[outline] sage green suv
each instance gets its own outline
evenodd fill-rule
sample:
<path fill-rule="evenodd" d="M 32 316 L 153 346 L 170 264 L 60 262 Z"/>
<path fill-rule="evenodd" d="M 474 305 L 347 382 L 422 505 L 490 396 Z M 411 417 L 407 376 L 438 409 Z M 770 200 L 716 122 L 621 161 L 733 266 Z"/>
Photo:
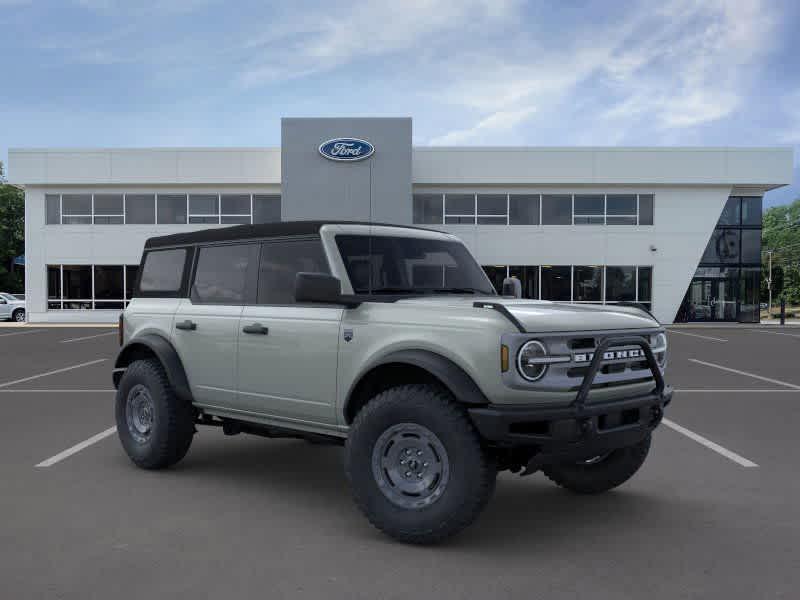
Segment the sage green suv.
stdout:
<path fill-rule="evenodd" d="M 561 304 L 521 299 L 515 280 L 504 281 L 504 296 L 499 296 L 477 262 L 455 235 L 423 229 L 387 225 L 304 221 L 230 227 L 152 238 L 146 243 L 133 299 L 120 319 L 122 347 L 115 364 L 116 420 L 121 443 L 134 464 L 150 470 L 168 467 L 184 457 L 199 426 L 219 426 L 225 434 L 246 433 L 344 445 L 345 467 L 357 505 L 376 527 L 402 542 L 429 543 L 445 539 L 473 522 L 490 498 L 498 470 L 529 474 L 540 470 L 557 484 L 578 493 L 599 493 L 624 483 L 642 466 L 672 390 L 663 381 L 667 344 L 662 326 L 642 307 Z"/>

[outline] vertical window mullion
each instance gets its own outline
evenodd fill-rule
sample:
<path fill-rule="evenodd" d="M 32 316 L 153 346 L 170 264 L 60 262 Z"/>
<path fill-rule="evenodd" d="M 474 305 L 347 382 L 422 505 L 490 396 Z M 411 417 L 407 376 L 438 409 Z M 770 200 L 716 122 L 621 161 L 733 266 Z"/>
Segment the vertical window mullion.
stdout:
<path fill-rule="evenodd" d="M 126 206 L 126 193 L 122 193 L 123 205 L 123 225 L 126 224 L 126 218 L 127 220 L 126 211 L 127 213 Z"/>
<path fill-rule="evenodd" d="M 574 198 L 574 194 L 572 194 L 571 197 L 571 223 L 574 227 L 575 223 L 575 220 L 574 222 L 575 216 L 575 208 L 574 210 L 575 205 Z"/>
<path fill-rule="evenodd" d="M 158 194 L 154 194 L 154 223 L 157 224 L 159 223 L 158 214 Z"/>

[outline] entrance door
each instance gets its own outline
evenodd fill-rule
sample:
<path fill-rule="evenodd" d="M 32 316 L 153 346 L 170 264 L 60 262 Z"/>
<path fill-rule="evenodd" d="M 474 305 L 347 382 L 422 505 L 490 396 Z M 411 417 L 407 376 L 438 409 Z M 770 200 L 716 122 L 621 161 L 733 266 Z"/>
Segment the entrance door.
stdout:
<path fill-rule="evenodd" d="M 690 285 L 685 302 L 686 320 L 691 321 L 737 321 L 737 300 L 736 279 L 725 279 L 694 278 Z"/>

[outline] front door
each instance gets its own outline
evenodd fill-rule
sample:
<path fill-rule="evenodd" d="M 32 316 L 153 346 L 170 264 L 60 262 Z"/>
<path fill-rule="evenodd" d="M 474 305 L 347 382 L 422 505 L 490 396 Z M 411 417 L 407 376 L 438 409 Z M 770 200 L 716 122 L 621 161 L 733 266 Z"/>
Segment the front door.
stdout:
<path fill-rule="evenodd" d="M 686 320 L 691 321 L 737 321 L 737 302 L 736 279 L 719 278 L 715 279 L 707 278 L 694 278 L 691 283 L 685 300 Z"/>
<path fill-rule="evenodd" d="M 199 248 L 190 290 L 190 298 L 181 300 L 173 321 L 172 340 L 184 366 L 195 402 L 200 405 L 227 408 L 234 406 L 237 392 L 236 363 L 240 316 L 249 293 L 254 293 L 254 286 L 247 278 L 253 276 L 257 261 L 259 244 L 229 244 Z"/>
<path fill-rule="evenodd" d="M 336 306 L 308 304 L 300 305 L 293 300 L 296 272 L 330 272 L 319 237 L 266 242 L 262 245 L 258 279 L 257 304 L 244 307 L 240 320 L 238 351 L 238 374 L 239 388 L 236 409 L 290 423 L 298 423 L 331 425 L 336 423 L 337 357 L 343 308 Z"/>

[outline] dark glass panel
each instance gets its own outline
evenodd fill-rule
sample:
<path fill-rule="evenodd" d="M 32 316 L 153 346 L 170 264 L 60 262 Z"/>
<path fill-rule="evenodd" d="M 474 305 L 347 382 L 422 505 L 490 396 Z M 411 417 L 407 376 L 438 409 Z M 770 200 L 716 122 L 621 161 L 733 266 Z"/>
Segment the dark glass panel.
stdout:
<path fill-rule="evenodd" d="M 65 299 L 84 299 L 88 300 L 92 298 L 92 275 L 91 266 L 87 265 L 63 265 L 63 290 Z"/>
<path fill-rule="evenodd" d="M 507 270 L 506 266 L 489 265 L 482 267 L 487 276 L 491 282 L 495 290 L 498 294 L 502 294 L 502 287 L 503 281 L 506 277 Z"/>
<path fill-rule="evenodd" d="M 127 194 L 125 198 L 125 211 L 126 215 L 125 222 L 128 224 L 155 224 L 155 196 L 152 194 Z"/>
<path fill-rule="evenodd" d="M 61 299 L 61 280 L 60 267 L 57 265 L 48 265 L 47 268 L 48 294 L 48 299 Z"/>
<path fill-rule="evenodd" d="M 741 263 L 760 263 L 761 259 L 761 229 L 751 230 L 743 229 L 741 232 Z"/>
<path fill-rule="evenodd" d="M 191 298 L 193 302 L 202 303 L 227 304 L 241 304 L 244 300 L 247 278 L 246 278 L 248 266 L 257 254 L 258 244 L 238 244 L 234 245 L 215 246 L 200 248 L 193 283 L 191 289 Z"/>
<path fill-rule="evenodd" d="M 568 225 L 572 223 L 572 199 L 570 195 L 542 195 L 542 225 Z"/>
<path fill-rule="evenodd" d="M 638 302 L 648 302 L 652 300 L 652 267 L 638 267 Z"/>
<path fill-rule="evenodd" d="M 506 194 L 477 194 L 477 207 L 478 215 L 506 215 L 508 208 L 508 202 Z"/>
<path fill-rule="evenodd" d="M 123 266 L 94 265 L 94 297 L 96 300 L 101 299 L 124 299 Z"/>
<path fill-rule="evenodd" d="M 185 194 L 159 194 L 157 200 L 157 219 L 159 224 L 185 224 L 187 221 L 187 199 Z"/>
<path fill-rule="evenodd" d="M 721 215 L 718 221 L 718 225 L 723 226 L 734 226 L 740 224 L 740 197 L 729 197 L 724 207 Z"/>
<path fill-rule="evenodd" d="M 636 301 L 636 278 L 635 267 L 631 266 L 608 266 L 606 269 L 606 302 L 623 301 Z"/>
<path fill-rule="evenodd" d="M 539 225 L 539 208 L 540 198 L 537 193 L 536 195 L 511 195 L 509 201 L 509 223 L 512 225 Z"/>
<path fill-rule="evenodd" d="M 413 224 L 443 224 L 443 198 L 441 194 L 413 194 Z"/>
<path fill-rule="evenodd" d="M 762 226 L 762 197 L 743 197 L 741 207 L 742 225 L 747 226 Z"/>
<path fill-rule="evenodd" d="M 261 223 L 280 222 L 281 218 L 281 196 L 276 194 L 264 195 L 255 194 L 253 198 L 253 224 Z"/>
<path fill-rule="evenodd" d="M 258 281 L 258 303 L 286 305 L 295 303 L 295 285 L 297 273 L 302 272 L 329 273 L 329 268 L 320 239 L 266 243 L 262 245 Z"/>
<path fill-rule="evenodd" d="M 573 277 L 573 301 L 587 301 L 600 302 L 602 299 L 602 267 L 596 266 L 575 266 Z"/>
<path fill-rule="evenodd" d="M 62 207 L 63 215 L 92 215 L 92 199 L 91 194 L 62 194 Z"/>
<path fill-rule="evenodd" d="M 654 225 L 654 195 L 650 194 L 639 194 L 639 225 Z"/>
<path fill-rule="evenodd" d="M 123 206 L 123 194 L 94 194 L 94 215 L 122 215 L 124 211 Z"/>
<path fill-rule="evenodd" d="M 139 268 L 139 265 L 128 265 L 125 267 L 126 271 L 125 278 L 126 276 L 126 299 L 130 300 L 130 299 L 134 297 L 134 291 Z"/>
<path fill-rule="evenodd" d="M 542 266 L 541 271 L 541 297 L 544 300 L 561 301 L 569 301 L 571 298 L 571 267 L 567 266 Z"/>
<path fill-rule="evenodd" d="M 761 271 L 760 267 L 741 268 L 740 282 L 739 311 L 739 322 L 753 323 L 760 321 L 760 277 Z"/>
<path fill-rule="evenodd" d="M 48 194 L 45 196 L 46 204 L 46 224 L 60 224 L 60 196 L 57 194 Z"/>
<path fill-rule="evenodd" d="M 221 213 L 231 215 L 248 215 L 248 220 L 247 221 L 249 224 L 249 216 L 251 211 L 249 194 L 223 194 L 221 197 Z"/>
<path fill-rule="evenodd" d="M 739 251 L 740 247 L 740 229 L 716 229 L 712 234 L 705 251 L 701 259 L 702 263 L 738 263 L 740 259 Z"/>
<path fill-rule="evenodd" d="M 189 196 L 189 211 L 190 215 L 216 215 L 219 213 L 218 206 L 218 198 L 216 194 L 193 194 Z"/>
<path fill-rule="evenodd" d="M 539 299 L 539 270 L 538 266 L 511 266 L 509 269 L 510 275 L 519 279 L 522 287 L 522 297 L 529 299 Z"/>
<path fill-rule="evenodd" d="M 630 194 L 611 194 L 607 196 L 607 215 L 636 215 L 637 211 L 636 207 L 637 203 L 637 199 L 636 195 Z"/>

